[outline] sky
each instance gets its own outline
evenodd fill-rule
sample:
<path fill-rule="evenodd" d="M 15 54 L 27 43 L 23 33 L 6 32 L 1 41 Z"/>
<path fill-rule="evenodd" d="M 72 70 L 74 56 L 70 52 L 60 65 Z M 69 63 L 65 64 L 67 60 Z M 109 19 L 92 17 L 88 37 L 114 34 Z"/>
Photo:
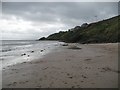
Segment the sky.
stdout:
<path fill-rule="evenodd" d="M 2 22 L 0 26 L 0 33 L 2 33 L 2 39 L 5 40 L 33 40 L 38 39 L 44 36 L 46 37 L 51 34 L 54 33 L 61 31 L 65 31 L 76 26 L 81 25 L 84 23 L 90 23 L 113 17 L 118 15 L 118 3 L 116 2 L 2 2 L 2 17 L 0 17 L 0 21 Z"/>

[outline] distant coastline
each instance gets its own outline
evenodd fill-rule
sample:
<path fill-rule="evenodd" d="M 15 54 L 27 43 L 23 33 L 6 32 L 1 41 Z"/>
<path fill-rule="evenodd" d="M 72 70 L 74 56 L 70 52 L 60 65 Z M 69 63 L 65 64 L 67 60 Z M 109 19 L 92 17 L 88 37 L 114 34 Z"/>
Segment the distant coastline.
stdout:
<path fill-rule="evenodd" d="M 84 44 L 87 43 L 115 43 L 120 42 L 120 32 L 118 28 L 119 28 L 119 25 L 118 25 L 120 21 L 120 15 L 118 16 L 112 17 L 112 18 L 96 22 L 97 23 L 93 23 L 89 24 L 85 23 L 80 26 L 77 26 L 73 28 L 68 30 L 69 31 L 61 31 L 57 33 L 52 34 L 47 37 L 43 37 L 38 40 L 55 40 L 71 43 L 77 43 L 75 42 Z"/>

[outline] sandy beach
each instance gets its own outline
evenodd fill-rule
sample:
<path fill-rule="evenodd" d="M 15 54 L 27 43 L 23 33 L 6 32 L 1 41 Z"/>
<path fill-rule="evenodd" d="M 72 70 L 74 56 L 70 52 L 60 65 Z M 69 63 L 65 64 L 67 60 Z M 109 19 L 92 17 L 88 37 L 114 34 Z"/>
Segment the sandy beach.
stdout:
<path fill-rule="evenodd" d="M 55 49 L 54 51 L 50 53 L 45 55 L 44 57 L 39 59 L 35 59 L 34 61 L 27 62 L 23 62 L 19 64 L 14 65 L 3 68 L 2 76 L 3 82 L 3 88 L 117 88 L 118 86 L 118 72 L 119 74 L 118 67 L 118 45 L 117 43 L 99 44 L 81 44 L 75 43 L 73 44 L 69 44 L 68 46 L 64 46 L 60 45 L 60 47 Z M 70 49 L 72 48 L 68 48 L 74 45 L 80 48 L 81 49 Z"/>

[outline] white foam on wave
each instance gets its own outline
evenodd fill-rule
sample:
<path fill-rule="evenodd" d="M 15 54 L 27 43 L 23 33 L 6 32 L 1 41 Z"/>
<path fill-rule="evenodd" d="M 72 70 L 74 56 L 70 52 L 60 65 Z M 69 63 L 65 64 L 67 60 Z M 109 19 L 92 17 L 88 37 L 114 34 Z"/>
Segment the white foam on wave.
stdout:
<path fill-rule="evenodd" d="M 59 44 L 62 42 L 54 41 L 32 41 L 34 42 L 30 41 L 30 42 L 28 41 L 27 40 L 27 46 L 25 43 L 25 40 L 24 43 L 25 45 L 20 45 L 22 46 L 18 45 L 14 45 L 16 44 L 12 45 L 14 46 L 10 45 L 10 48 L 12 48 L 11 51 L 3 52 L 2 53 L 2 60 L 3 58 L 2 63 L 3 68 L 8 67 L 6 66 L 17 64 L 17 63 L 28 62 L 32 60 L 37 59 L 42 57 L 48 53 L 49 53 L 54 49 L 59 46 Z M 9 43 L 8 46 L 9 48 Z M 13 41 L 12 42 L 13 44 Z M 17 42 L 18 44 L 18 41 Z M 29 45 L 28 43 L 29 42 Z"/>

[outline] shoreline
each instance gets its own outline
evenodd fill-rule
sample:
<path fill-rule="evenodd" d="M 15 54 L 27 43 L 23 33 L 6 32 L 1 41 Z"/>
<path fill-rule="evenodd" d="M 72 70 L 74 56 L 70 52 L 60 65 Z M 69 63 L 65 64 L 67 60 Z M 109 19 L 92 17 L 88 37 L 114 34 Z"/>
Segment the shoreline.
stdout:
<path fill-rule="evenodd" d="M 3 74 L 3 88 L 117 88 L 118 86 L 118 54 L 117 56 L 118 51 L 117 44 L 119 43 L 94 44 L 83 44 L 73 43 L 69 43 L 68 46 L 61 46 L 54 51 L 45 55 L 43 58 L 37 59 L 35 61 L 25 62 L 8 67 L 4 70 L 3 71 L 2 76 Z M 82 49 L 71 49 L 67 47 L 72 46 L 74 45 L 78 47 Z"/>
<path fill-rule="evenodd" d="M 10 42 L 11 43 L 9 46 L 9 44 L 6 46 L 4 47 L 3 45 L 2 55 L 0 56 L 2 61 L 3 66 L 1 67 L 5 68 L 9 66 L 15 65 L 19 63 L 27 62 L 31 61 L 35 59 L 38 59 L 44 57 L 44 55 L 45 55 L 51 52 L 56 48 L 59 46 L 55 46 L 59 44 L 59 42 L 55 41 L 49 41 L 51 42 L 47 41 L 48 42 L 44 41 L 40 42 L 33 41 L 35 42 L 16 42 L 20 44 L 23 43 L 23 45 L 19 45 L 12 41 L 12 43 Z M 27 43 L 29 44 L 26 44 Z"/>

